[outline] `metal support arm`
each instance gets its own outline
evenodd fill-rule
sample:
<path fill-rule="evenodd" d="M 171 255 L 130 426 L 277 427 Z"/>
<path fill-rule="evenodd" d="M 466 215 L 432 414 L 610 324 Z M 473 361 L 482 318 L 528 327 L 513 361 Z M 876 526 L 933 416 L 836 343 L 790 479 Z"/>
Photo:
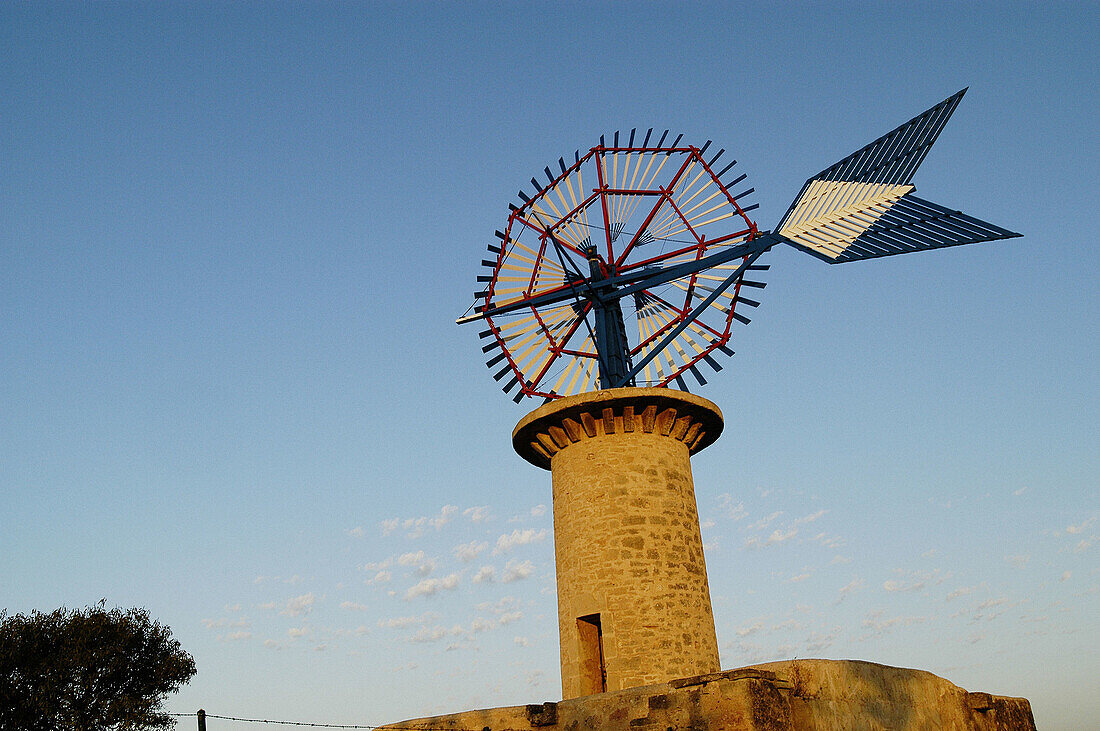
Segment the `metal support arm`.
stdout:
<path fill-rule="evenodd" d="M 749 267 L 772 245 L 770 243 L 759 248 L 748 256 L 742 264 L 724 281 L 712 290 L 710 295 L 694 308 L 692 312 L 662 338 L 660 342 L 649 350 L 647 354 L 637 361 L 620 382 L 616 383 L 614 387 L 624 386 L 633 383 L 638 373 L 660 353 L 687 327 L 730 286 L 747 271 Z"/>

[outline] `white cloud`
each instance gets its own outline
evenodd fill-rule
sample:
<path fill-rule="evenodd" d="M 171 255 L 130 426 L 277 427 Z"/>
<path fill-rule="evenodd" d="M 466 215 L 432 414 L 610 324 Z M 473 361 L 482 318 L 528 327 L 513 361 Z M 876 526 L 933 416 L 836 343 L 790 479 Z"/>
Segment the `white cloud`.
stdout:
<path fill-rule="evenodd" d="M 527 578 L 533 574 L 535 569 L 534 564 L 529 560 L 525 560 L 521 562 L 509 561 L 505 567 L 501 579 L 501 583 L 509 583 Z"/>
<path fill-rule="evenodd" d="M 765 528 L 776 519 L 783 514 L 783 511 L 776 511 L 771 514 L 752 524 L 746 527 L 750 530 L 761 530 Z"/>
<path fill-rule="evenodd" d="M 426 576 L 432 573 L 437 566 L 436 559 L 432 558 L 426 556 L 423 550 L 407 553 L 400 555 L 397 559 L 397 563 L 402 566 L 413 567 L 419 575 Z"/>
<path fill-rule="evenodd" d="M 492 629 L 496 626 L 497 621 L 480 617 L 474 617 L 468 630 L 464 630 L 457 626 L 451 630 L 453 634 L 460 634 L 464 633 L 470 636 L 477 633 L 487 631 Z"/>
<path fill-rule="evenodd" d="M 488 520 L 490 516 L 489 506 L 475 506 L 465 509 L 462 514 L 472 522 L 484 522 Z"/>
<path fill-rule="evenodd" d="M 1093 524 L 1098 519 L 1094 516 L 1093 516 L 1076 525 L 1070 525 L 1065 528 L 1066 533 L 1073 535 L 1081 534 Z"/>
<path fill-rule="evenodd" d="M 287 632 L 288 636 L 292 638 L 297 638 L 306 636 L 310 634 L 311 630 L 307 627 L 303 626 L 298 628 L 289 628 Z"/>
<path fill-rule="evenodd" d="M 283 610 L 279 614 L 293 617 L 301 616 L 310 612 L 315 602 L 315 595 L 311 592 L 299 596 L 288 599 Z"/>
<path fill-rule="evenodd" d="M 929 570 L 915 570 L 909 571 L 899 568 L 893 572 L 904 579 L 884 581 L 883 588 L 889 592 L 905 592 L 920 591 L 929 586 L 938 586 L 954 576 L 952 572 L 943 572 L 939 569 Z"/>
<path fill-rule="evenodd" d="M 810 523 L 816 521 L 828 512 L 826 509 L 821 509 L 816 512 L 796 519 L 792 524 L 796 526 Z"/>
<path fill-rule="evenodd" d="M 775 528 L 765 537 L 757 535 L 749 537 L 744 544 L 744 548 L 761 548 L 781 544 L 795 537 L 798 533 L 800 526 L 817 521 L 829 511 L 821 509 L 813 513 L 794 519 L 788 526 Z M 835 550 L 844 544 L 843 539 L 828 536 L 824 533 L 819 533 L 812 540 L 820 543 L 827 548 Z M 748 526 L 748 530 L 766 530 L 779 516 L 783 515 L 783 511 L 777 511 Z"/>
<path fill-rule="evenodd" d="M 834 550 L 844 545 L 845 541 L 841 538 L 834 536 L 829 536 L 823 532 L 814 536 L 813 540 L 818 543 L 827 548 Z"/>
<path fill-rule="evenodd" d="M 414 643 L 421 643 L 432 642 L 440 640 L 448 635 L 446 628 L 439 626 L 433 627 L 422 627 L 413 635 L 407 641 Z"/>
<path fill-rule="evenodd" d="M 547 535 L 547 529 L 523 529 L 525 530 L 514 529 L 511 534 L 504 534 L 499 537 L 493 551 L 493 555 L 498 555 L 506 552 L 517 546 L 526 545 L 543 540 Z"/>
<path fill-rule="evenodd" d="M 1070 579 L 1072 575 L 1072 571 L 1067 570 L 1062 573 L 1060 580 L 1062 583 Z"/>
<path fill-rule="evenodd" d="M 959 597 L 973 593 L 977 587 L 973 586 L 960 587 L 948 593 L 945 598 L 946 601 L 951 601 Z"/>
<path fill-rule="evenodd" d="M 344 601 L 339 605 L 341 609 L 356 611 L 365 611 L 371 608 L 367 605 L 350 601 Z"/>
<path fill-rule="evenodd" d="M 400 629 L 418 624 L 422 624 L 435 621 L 440 617 L 436 612 L 426 612 L 418 616 L 405 616 L 379 620 L 377 625 L 383 628 Z"/>
<path fill-rule="evenodd" d="M 403 628 L 415 624 L 419 621 L 417 617 L 408 616 L 406 617 L 402 617 L 380 620 L 377 622 L 379 627 L 396 629 L 397 628 Z"/>
<path fill-rule="evenodd" d="M 274 640 L 270 639 L 265 639 L 263 642 L 263 646 L 266 648 L 273 649 L 277 650 L 280 649 L 280 645 Z"/>
<path fill-rule="evenodd" d="M 499 615 L 517 610 L 520 606 L 520 601 L 514 597 L 510 596 L 505 596 L 494 602 L 481 602 L 475 606 L 479 611 L 495 613 Z"/>
<path fill-rule="evenodd" d="M 406 553 L 401 555 L 397 558 L 397 564 L 404 566 L 414 566 L 419 564 L 425 560 L 425 553 L 422 549 L 418 551 Z"/>
<path fill-rule="evenodd" d="M 455 557 L 464 562 L 468 562 L 473 560 L 485 550 L 489 547 L 487 542 L 474 540 L 467 543 L 456 545 L 453 550 Z"/>
<path fill-rule="evenodd" d="M 505 612 L 498 617 L 497 622 L 499 625 L 503 626 L 522 619 L 524 615 L 521 611 L 512 611 L 510 612 Z"/>
<path fill-rule="evenodd" d="M 411 599 L 421 596 L 429 596 L 434 595 L 442 590 L 453 590 L 458 586 L 460 575 L 453 573 L 443 578 L 432 578 L 424 579 L 407 590 L 405 594 L 405 599 Z"/>
<path fill-rule="evenodd" d="M 437 531 L 450 522 L 458 511 L 459 507 L 452 505 L 444 505 L 438 515 L 404 519 L 392 518 L 381 521 L 383 535 L 389 535 L 400 527 L 407 532 L 407 538 L 417 538 L 423 535 L 425 529 L 431 528 Z"/>
<path fill-rule="evenodd" d="M 437 530 L 438 530 L 444 525 L 450 522 L 453 516 L 460 509 L 456 506 L 452 505 L 445 505 L 441 510 L 439 516 L 428 520 L 428 525 Z"/>
<path fill-rule="evenodd" d="M 742 501 L 734 504 L 730 493 L 722 493 L 718 498 L 720 507 L 726 517 L 733 521 L 739 521 L 747 516 L 747 512 Z"/>
<path fill-rule="evenodd" d="M 863 587 L 865 583 L 862 578 L 855 577 L 847 584 L 839 590 L 836 602 L 837 603 L 844 600 L 847 596 Z"/>
<path fill-rule="evenodd" d="M 228 620 L 221 618 L 216 620 L 212 619 L 202 619 L 201 621 L 203 625 L 206 629 L 211 629 L 220 628 L 226 626 Z"/>
<path fill-rule="evenodd" d="M 791 530 L 787 531 L 776 530 L 772 531 L 768 538 L 767 544 L 770 545 L 774 543 L 780 543 L 792 539 L 799 530 L 793 527 Z"/>
<path fill-rule="evenodd" d="M 366 572 L 371 572 L 387 568 L 393 565 L 393 558 L 391 557 L 379 562 L 369 562 L 359 567 Z"/>
<path fill-rule="evenodd" d="M 348 536 L 356 538 L 360 538 L 364 536 L 364 530 L 362 526 L 357 526 L 351 529 L 347 529 L 345 532 Z"/>
<path fill-rule="evenodd" d="M 286 578 L 279 576 L 265 576 L 261 575 L 254 578 L 253 583 L 258 585 L 270 582 L 280 582 L 286 584 L 296 584 L 301 583 L 302 577 L 296 574 Z"/>
<path fill-rule="evenodd" d="M 532 517 L 540 517 L 547 512 L 547 506 L 543 504 L 539 504 L 531 509 L 530 513 Z"/>
<path fill-rule="evenodd" d="M 764 626 L 762 622 L 755 622 L 754 624 L 742 627 L 735 630 L 737 637 L 745 637 L 754 634 L 763 630 Z"/>
<path fill-rule="evenodd" d="M 1023 494 L 1027 489 L 1028 491 L 1028 486 L 1024 486 L 1012 492 L 1014 496 L 1019 496 Z"/>
<path fill-rule="evenodd" d="M 834 629 L 833 631 L 825 635 L 814 632 L 806 639 L 803 648 L 804 653 L 812 656 L 822 652 L 831 646 L 839 633 L 839 629 Z"/>
<path fill-rule="evenodd" d="M 792 576 L 786 580 L 786 583 L 798 583 L 806 580 L 811 577 L 811 573 L 805 572 L 800 574 Z"/>
<path fill-rule="evenodd" d="M 956 618 L 962 616 L 969 616 L 972 622 L 984 621 L 990 621 L 998 617 L 1003 614 L 1009 609 L 1020 603 L 1018 602 L 1011 602 L 1005 597 L 998 597 L 985 600 L 972 607 L 961 609 L 950 616 Z"/>
<path fill-rule="evenodd" d="M 1005 561 L 1015 568 L 1020 569 L 1025 568 L 1030 559 L 1030 555 L 1005 555 Z"/>
<path fill-rule="evenodd" d="M 472 583 L 493 583 L 495 576 L 495 568 L 489 564 L 481 567 L 472 579 Z"/>
<path fill-rule="evenodd" d="M 919 591 L 925 587 L 925 581 L 920 581 L 910 582 L 899 580 L 888 580 L 883 583 L 883 589 L 889 592 L 902 592 Z"/>
<path fill-rule="evenodd" d="M 862 623 L 863 627 L 873 630 L 873 634 L 879 634 L 898 626 L 908 626 L 925 622 L 929 618 L 922 616 L 900 616 L 887 619 L 883 619 L 883 611 L 879 610 L 869 613 Z"/>
<path fill-rule="evenodd" d="M 528 638 L 520 636 L 515 636 L 513 642 L 517 645 L 523 647 L 528 647 L 530 644 Z"/>
<path fill-rule="evenodd" d="M 387 570 L 377 571 L 374 577 L 366 579 L 365 583 L 369 585 L 387 583 L 392 579 L 392 573 Z"/>
<path fill-rule="evenodd" d="M 252 637 L 252 632 L 241 630 L 224 635 L 223 640 L 227 642 L 247 640 Z"/>
<path fill-rule="evenodd" d="M 763 540 L 758 536 L 749 537 L 744 544 L 746 548 L 758 548 L 781 544 L 794 537 L 798 533 L 797 528 L 792 528 L 786 531 L 779 529 L 774 530 L 767 538 Z"/>

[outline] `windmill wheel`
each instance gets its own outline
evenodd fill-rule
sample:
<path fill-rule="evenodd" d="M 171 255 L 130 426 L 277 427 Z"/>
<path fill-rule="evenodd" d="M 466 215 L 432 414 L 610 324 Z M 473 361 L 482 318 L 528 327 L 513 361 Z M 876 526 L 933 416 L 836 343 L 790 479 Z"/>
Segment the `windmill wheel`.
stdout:
<path fill-rule="evenodd" d="M 711 142 L 699 147 L 680 145 L 682 135 L 666 145 L 667 131 L 652 144 L 652 129 L 637 143 L 634 129 L 625 140 L 616 132 L 610 146 L 603 139 L 583 156 L 576 152 L 570 165 L 560 157 L 556 169 L 544 168 L 544 180 L 532 178 L 533 193 L 519 192 L 520 205 L 511 205 L 507 225 L 488 250 L 495 256 L 482 262 L 487 271 L 477 278 L 484 288 L 474 294 L 488 327 L 480 335 L 492 341 L 482 349 L 491 356 L 488 363 L 507 393 L 517 386 L 516 401 L 524 396 L 561 397 L 601 388 L 600 373 L 608 368 L 597 331 L 608 317 L 620 347 L 607 350 L 626 354 L 626 363 L 647 361 L 630 381 L 633 385 L 664 386 L 674 382 L 686 390 L 683 375 L 689 370 L 700 383 L 706 383 L 697 366 L 702 361 L 720 371 L 715 351 L 732 356 L 729 344 L 733 320 L 749 322 L 739 309 L 759 303 L 741 295 L 742 287 L 764 285 L 739 279 L 694 316 L 691 311 L 744 263 L 745 256 L 685 273 L 678 278 L 624 292 L 624 285 L 644 281 L 648 273 L 699 260 L 722 249 L 743 244 L 757 235 L 757 226 L 746 214 L 758 206 L 740 204 L 754 189 L 732 190 L 747 178 L 743 173 L 724 183 L 721 178 L 734 168 L 736 160 L 715 169 L 724 150 L 706 155 Z M 683 324 L 681 331 L 667 343 L 667 335 Z"/>

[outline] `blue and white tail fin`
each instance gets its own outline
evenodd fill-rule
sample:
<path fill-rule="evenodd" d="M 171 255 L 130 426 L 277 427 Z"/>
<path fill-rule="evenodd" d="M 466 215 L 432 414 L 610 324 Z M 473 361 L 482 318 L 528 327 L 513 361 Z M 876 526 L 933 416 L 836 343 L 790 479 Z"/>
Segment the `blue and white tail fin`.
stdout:
<path fill-rule="evenodd" d="M 774 231 L 792 245 L 832 264 L 903 253 L 1020 236 L 1021 235 L 916 197 L 910 181 L 966 90 L 959 92 L 809 179 Z"/>

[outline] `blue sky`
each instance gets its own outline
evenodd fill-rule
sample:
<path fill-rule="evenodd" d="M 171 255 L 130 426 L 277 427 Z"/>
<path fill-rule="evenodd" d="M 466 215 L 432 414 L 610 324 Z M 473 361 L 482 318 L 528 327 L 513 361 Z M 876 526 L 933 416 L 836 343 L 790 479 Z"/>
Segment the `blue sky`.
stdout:
<path fill-rule="evenodd" d="M 510 430 L 530 405 L 514 406 L 485 371 L 475 331 L 452 323 L 469 303 L 482 253 L 519 188 L 545 165 L 618 129 L 663 127 L 730 150 L 756 187 L 760 228 L 772 228 L 807 177 L 963 87 L 971 88 L 914 180 L 919 195 L 1025 234 L 1022 239 L 832 267 L 790 249 L 772 252 L 762 305 L 734 343 L 737 356 L 700 392 L 726 412 L 726 435 L 693 462 L 724 668 L 789 657 L 856 658 L 929 670 L 969 689 L 1029 697 L 1043 729 L 1100 725 L 1100 545 L 1095 211 L 1100 13 L 1089 3 L 751 5 L 561 4 L 6 3 L 0 11 L 0 488 L 0 604 L 13 612 L 107 602 L 149 607 L 195 656 L 200 672 L 169 708 L 257 718 L 373 724 L 441 711 L 559 699 L 549 478 L 511 453 Z"/>

